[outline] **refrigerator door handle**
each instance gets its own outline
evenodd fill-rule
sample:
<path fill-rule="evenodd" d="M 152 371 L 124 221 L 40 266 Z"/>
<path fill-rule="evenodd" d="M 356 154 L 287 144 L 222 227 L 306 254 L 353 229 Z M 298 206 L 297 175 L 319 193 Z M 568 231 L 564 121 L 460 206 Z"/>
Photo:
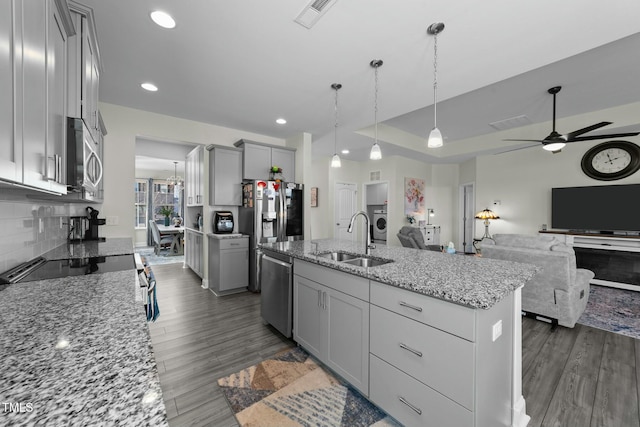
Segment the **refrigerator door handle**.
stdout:
<path fill-rule="evenodd" d="M 279 212 L 280 210 L 278 229 L 279 227 L 278 234 L 278 241 L 287 241 L 286 230 L 286 223 L 287 219 L 285 205 L 285 192 L 282 186 L 279 189 Z"/>

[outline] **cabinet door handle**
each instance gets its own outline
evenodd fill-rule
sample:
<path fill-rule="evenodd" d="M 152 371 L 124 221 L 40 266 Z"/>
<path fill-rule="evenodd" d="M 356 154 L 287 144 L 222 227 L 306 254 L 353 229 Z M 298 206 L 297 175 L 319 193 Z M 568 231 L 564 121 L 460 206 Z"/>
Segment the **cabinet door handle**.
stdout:
<path fill-rule="evenodd" d="M 325 292 L 323 292 L 323 309 L 326 310 L 326 299 L 327 293 Z"/>
<path fill-rule="evenodd" d="M 418 357 L 422 357 L 423 355 L 423 353 L 408 346 L 402 343 L 399 344 L 400 348 L 401 348 L 410 352 L 418 356 Z"/>
<path fill-rule="evenodd" d="M 401 402 L 417 413 L 417 414 L 422 415 L 422 411 L 418 408 L 407 401 L 401 396 L 398 397 L 398 398 L 400 402 Z"/>
<path fill-rule="evenodd" d="M 318 307 L 322 307 L 321 300 L 321 290 L 316 291 L 318 292 Z"/>
<path fill-rule="evenodd" d="M 401 306 L 406 307 L 419 312 L 422 312 L 423 310 L 422 308 L 417 306 L 411 305 L 403 301 L 399 301 L 401 302 L 399 303 Z"/>

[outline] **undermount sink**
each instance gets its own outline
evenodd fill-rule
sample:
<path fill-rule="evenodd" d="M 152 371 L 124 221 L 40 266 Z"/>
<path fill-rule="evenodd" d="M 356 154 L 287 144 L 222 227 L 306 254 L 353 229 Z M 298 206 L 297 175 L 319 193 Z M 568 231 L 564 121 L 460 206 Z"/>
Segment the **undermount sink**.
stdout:
<path fill-rule="evenodd" d="M 336 261 L 345 263 L 357 266 L 365 267 L 373 267 L 386 264 L 394 261 L 392 260 L 372 258 L 359 254 L 354 254 L 338 251 L 333 252 L 327 252 L 318 254 L 317 256 L 329 259 Z"/>
<path fill-rule="evenodd" d="M 381 259 L 363 257 L 359 258 L 348 260 L 342 262 L 346 263 L 367 268 L 369 267 L 373 267 L 386 264 L 394 261 L 392 260 Z"/>
<path fill-rule="evenodd" d="M 319 257 L 328 258 L 335 261 L 340 261 L 340 262 L 349 260 L 358 259 L 362 256 L 361 255 L 353 254 L 338 251 L 336 252 L 331 252 L 321 253 L 317 255 Z"/>

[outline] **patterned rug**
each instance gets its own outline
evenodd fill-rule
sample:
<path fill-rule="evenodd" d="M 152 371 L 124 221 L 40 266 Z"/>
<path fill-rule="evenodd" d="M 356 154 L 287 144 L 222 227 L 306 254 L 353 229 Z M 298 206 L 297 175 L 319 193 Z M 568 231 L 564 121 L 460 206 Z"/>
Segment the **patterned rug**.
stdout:
<path fill-rule="evenodd" d="M 167 250 L 161 251 L 159 255 L 155 255 L 153 247 L 141 247 L 135 249 L 135 252 L 145 257 L 150 265 L 156 265 L 178 263 L 184 263 L 184 255 L 170 255 Z"/>
<path fill-rule="evenodd" d="M 607 287 L 595 285 L 590 285 L 590 294 L 586 309 L 578 321 L 578 323 L 632 337 L 640 340 L 640 292 Z"/>
<path fill-rule="evenodd" d="M 303 426 L 350 427 L 354 426 L 399 427 L 398 423 L 371 403 L 350 386 L 336 378 L 321 367 L 301 348 L 296 348 L 280 353 L 269 359 L 217 381 L 239 423 L 243 427 L 256 426 L 269 426 L 286 427 Z"/>

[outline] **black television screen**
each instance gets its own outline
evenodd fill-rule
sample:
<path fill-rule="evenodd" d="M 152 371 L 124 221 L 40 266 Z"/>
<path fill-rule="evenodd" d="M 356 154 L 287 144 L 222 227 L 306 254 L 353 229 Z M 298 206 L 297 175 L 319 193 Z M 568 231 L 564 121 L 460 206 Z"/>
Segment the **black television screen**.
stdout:
<path fill-rule="evenodd" d="M 552 188 L 552 213 L 551 226 L 555 229 L 564 229 L 576 231 L 603 232 L 623 231 L 640 232 L 640 184 L 632 184 L 630 185 L 614 185 L 579 187 Z"/>

